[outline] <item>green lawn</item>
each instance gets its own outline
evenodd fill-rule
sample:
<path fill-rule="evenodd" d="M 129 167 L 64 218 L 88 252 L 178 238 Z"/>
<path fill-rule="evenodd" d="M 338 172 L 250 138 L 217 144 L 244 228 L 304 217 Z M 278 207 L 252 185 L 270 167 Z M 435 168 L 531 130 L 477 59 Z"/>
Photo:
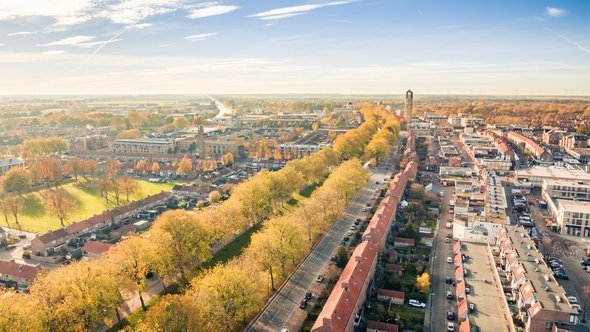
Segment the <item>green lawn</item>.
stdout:
<path fill-rule="evenodd" d="M 44 207 L 47 190 L 43 189 L 22 196 L 24 205 L 22 211 L 18 217 L 20 229 L 36 233 L 44 233 L 50 230 L 55 230 L 62 227 L 58 219 L 48 214 Z M 109 197 L 109 203 L 102 197 L 96 189 L 85 183 L 77 183 L 71 182 L 60 187 L 69 193 L 70 197 L 76 201 L 77 205 L 76 210 L 68 217 L 68 222 L 73 223 L 114 208 L 116 205 L 112 196 Z M 170 190 L 176 183 L 152 183 L 145 181 L 138 181 L 141 189 L 140 193 L 130 196 L 129 200 L 134 201 L 160 192 L 164 190 Z M 0 225 L 14 228 L 18 228 L 13 217 L 10 215 L 8 226 L 3 218 L 0 218 Z M 120 205 L 128 204 L 124 193 L 120 198 Z"/>

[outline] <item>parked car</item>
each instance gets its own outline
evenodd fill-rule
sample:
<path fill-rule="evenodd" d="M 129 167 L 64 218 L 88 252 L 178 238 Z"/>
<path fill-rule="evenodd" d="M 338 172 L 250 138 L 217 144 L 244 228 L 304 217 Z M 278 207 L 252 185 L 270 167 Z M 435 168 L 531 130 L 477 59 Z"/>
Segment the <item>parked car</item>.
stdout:
<path fill-rule="evenodd" d="M 469 303 L 468 307 L 470 312 L 474 312 L 475 310 L 475 304 L 471 302 L 472 303 Z"/>
<path fill-rule="evenodd" d="M 319 274 L 316 278 L 316 282 L 321 283 L 323 282 L 324 278 L 324 276 L 320 275 Z"/>
<path fill-rule="evenodd" d="M 586 266 L 590 266 L 590 259 L 586 259 L 588 260 L 583 260 L 581 261 L 581 265 Z"/>
<path fill-rule="evenodd" d="M 361 212 L 366 212 L 367 210 L 364 206 L 361 210 Z"/>
<path fill-rule="evenodd" d="M 577 311 L 581 311 L 581 306 L 578 304 L 571 304 L 571 307 L 577 310 Z"/>
<path fill-rule="evenodd" d="M 446 298 L 452 300 L 454 297 L 453 293 L 451 291 L 447 291 L 446 296 Z"/>
<path fill-rule="evenodd" d="M 447 263 L 451 263 L 452 265 L 452 261 L 453 262 L 451 257 L 447 257 L 446 261 Z"/>
<path fill-rule="evenodd" d="M 313 293 L 311 292 L 307 292 L 305 295 L 305 299 L 309 301 L 310 300 L 312 299 L 313 295 Z"/>
<path fill-rule="evenodd" d="M 448 311 L 447 314 L 447 320 L 453 321 L 455 318 L 455 313 L 451 311 Z"/>
<path fill-rule="evenodd" d="M 447 277 L 445 280 L 446 284 L 452 284 L 453 282 L 453 278 L 451 277 Z"/>
<path fill-rule="evenodd" d="M 455 331 L 455 328 L 454 323 L 450 322 L 448 322 L 447 325 L 447 331 Z"/>
<path fill-rule="evenodd" d="M 409 305 L 414 307 L 421 308 L 425 308 L 426 304 L 417 300 L 411 299 L 408 302 Z"/>
<path fill-rule="evenodd" d="M 445 238 L 445 243 L 450 243 L 451 242 L 450 238 L 446 237 L 448 238 Z"/>
<path fill-rule="evenodd" d="M 307 301 L 308 300 L 304 299 L 300 302 L 299 307 L 301 309 L 305 309 L 307 305 Z"/>
<path fill-rule="evenodd" d="M 577 304 L 579 303 L 577 298 L 573 296 L 568 296 L 567 299 L 568 300 L 570 304 Z"/>

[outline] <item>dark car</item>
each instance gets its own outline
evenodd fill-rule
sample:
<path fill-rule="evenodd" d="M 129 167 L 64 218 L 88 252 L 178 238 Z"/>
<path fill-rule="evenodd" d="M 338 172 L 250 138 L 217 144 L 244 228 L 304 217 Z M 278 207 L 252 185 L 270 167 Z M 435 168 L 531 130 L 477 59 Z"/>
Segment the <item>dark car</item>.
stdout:
<path fill-rule="evenodd" d="M 447 285 L 448 284 L 452 284 L 453 282 L 453 278 L 449 277 L 447 277 L 445 281 Z"/>
<path fill-rule="evenodd" d="M 304 299 L 300 302 L 299 307 L 301 309 L 305 309 L 307 305 L 307 299 Z"/>
<path fill-rule="evenodd" d="M 313 295 L 313 293 L 311 292 L 307 292 L 305 295 L 305 299 L 308 301 L 312 299 Z"/>
<path fill-rule="evenodd" d="M 569 276 L 565 274 L 556 274 L 555 277 L 557 279 L 569 280 Z"/>
<path fill-rule="evenodd" d="M 586 266 L 590 266 L 590 258 L 589 260 L 585 260 L 581 262 L 581 265 Z"/>
<path fill-rule="evenodd" d="M 455 313 L 450 311 L 448 311 L 447 314 L 447 320 L 452 321 L 455 319 Z"/>

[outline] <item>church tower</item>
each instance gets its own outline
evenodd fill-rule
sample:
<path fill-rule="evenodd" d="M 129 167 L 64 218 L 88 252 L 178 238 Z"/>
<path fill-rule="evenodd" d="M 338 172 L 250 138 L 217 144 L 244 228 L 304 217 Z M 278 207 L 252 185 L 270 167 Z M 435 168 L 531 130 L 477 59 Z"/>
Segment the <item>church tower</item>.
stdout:
<path fill-rule="evenodd" d="M 411 122 L 413 107 L 413 93 L 411 90 L 407 90 L 405 96 L 405 117 L 409 124 L 410 121 Z"/>

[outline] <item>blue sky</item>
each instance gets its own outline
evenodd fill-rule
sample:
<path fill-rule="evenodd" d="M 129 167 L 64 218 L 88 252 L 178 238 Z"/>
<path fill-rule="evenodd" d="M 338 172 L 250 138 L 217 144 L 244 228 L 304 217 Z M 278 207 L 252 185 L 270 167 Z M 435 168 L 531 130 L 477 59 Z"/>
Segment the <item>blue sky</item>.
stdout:
<path fill-rule="evenodd" d="M 153 0 L 1 0 L 0 9 L 0 94 L 144 94 L 167 93 L 209 94 L 224 93 L 312 93 L 399 94 L 409 87 L 419 94 L 491 94 L 590 95 L 590 1 L 531 1 L 347 0 L 291 1 L 273 0 L 221 1 Z"/>

